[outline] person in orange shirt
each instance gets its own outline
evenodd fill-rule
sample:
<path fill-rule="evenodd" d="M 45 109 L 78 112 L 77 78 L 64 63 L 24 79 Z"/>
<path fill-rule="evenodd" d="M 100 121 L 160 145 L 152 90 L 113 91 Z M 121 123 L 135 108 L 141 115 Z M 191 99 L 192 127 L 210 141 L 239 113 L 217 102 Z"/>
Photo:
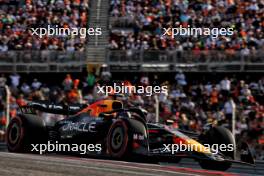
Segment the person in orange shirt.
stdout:
<path fill-rule="evenodd" d="M 214 87 L 211 93 L 210 103 L 211 103 L 212 110 L 217 110 L 218 101 L 218 97 L 219 93 L 217 89 L 215 88 L 217 87 Z"/>
<path fill-rule="evenodd" d="M 81 94 L 80 90 L 78 88 L 80 81 L 79 79 L 75 79 L 73 82 L 73 89 L 70 90 L 67 95 L 68 102 L 73 103 L 80 103 L 82 97 Z"/>
<path fill-rule="evenodd" d="M 24 95 L 22 94 L 21 93 L 16 101 L 17 103 L 21 108 L 21 106 L 25 106 L 27 104 L 24 98 Z"/>
<path fill-rule="evenodd" d="M 78 89 L 73 89 L 68 93 L 67 100 L 68 98 L 68 102 L 73 103 L 77 103 L 79 99 L 79 96 Z"/>

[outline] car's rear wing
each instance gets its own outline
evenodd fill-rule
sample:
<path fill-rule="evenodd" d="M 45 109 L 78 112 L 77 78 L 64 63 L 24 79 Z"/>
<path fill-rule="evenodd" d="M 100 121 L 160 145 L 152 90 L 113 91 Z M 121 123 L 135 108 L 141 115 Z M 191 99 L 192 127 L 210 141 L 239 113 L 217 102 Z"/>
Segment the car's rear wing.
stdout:
<path fill-rule="evenodd" d="M 26 113 L 35 114 L 36 112 L 36 110 L 48 113 L 58 114 L 67 115 L 73 115 L 77 113 L 86 107 L 88 106 L 84 104 L 73 104 L 69 105 L 63 104 L 57 104 L 51 103 L 47 101 L 31 101 L 33 102 L 28 102 L 27 105 L 23 106 L 20 106 L 21 112 L 25 114 Z"/>

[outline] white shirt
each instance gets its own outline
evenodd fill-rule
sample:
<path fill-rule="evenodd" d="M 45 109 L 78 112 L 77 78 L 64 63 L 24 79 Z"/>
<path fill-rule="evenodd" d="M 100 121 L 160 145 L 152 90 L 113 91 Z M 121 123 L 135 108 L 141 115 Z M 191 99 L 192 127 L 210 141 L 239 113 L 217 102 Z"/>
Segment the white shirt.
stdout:
<path fill-rule="evenodd" d="M 35 89 L 39 89 L 41 85 L 41 83 L 37 81 L 35 81 L 32 83 L 32 87 Z"/>
<path fill-rule="evenodd" d="M 27 84 L 23 84 L 21 88 L 21 90 L 25 93 L 30 93 L 30 91 L 31 91 L 29 86 Z"/>
<path fill-rule="evenodd" d="M 229 91 L 231 88 L 231 81 L 229 80 L 223 79 L 225 80 L 222 80 L 220 84 L 221 84 L 221 89 L 224 90 L 225 90 Z"/>
<path fill-rule="evenodd" d="M 175 80 L 176 80 L 178 84 L 183 86 L 187 84 L 186 80 L 185 79 L 185 75 L 182 73 L 178 73 L 177 75 L 176 73 Z"/>
<path fill-rule="evenodd" d="M 235 108 L 235 102 L 234 104 L 233 100 L 229 100 L 231 101 L 227 101 L 224 106 L 225 115 L 226 114 L 233 114 L 233 108 Z"/>
<path fill-rule="evenodd" d="M 0 87 L 4 87 L 6 84 L 6 78 L 4 77 L 0 77 Z"/>
<path fill-rule="evenodd" d="M 205 89 L 208 95 L 212 92 L 212 85 L 211 84 L 207 84 L 206 86 L 205 84 Z"/>
<path fill-rule="evenodd" d="M 10 75 L 11 82 L 14 87 L 17 87 L 19 84 L 20 76 L 18 75 Z"/>
<path fill-rule="evenodd" d="M 0 45 L 0 50 L 1 52 L 5 52 L 8 51 L 8 47 L 5 45 Z"/>

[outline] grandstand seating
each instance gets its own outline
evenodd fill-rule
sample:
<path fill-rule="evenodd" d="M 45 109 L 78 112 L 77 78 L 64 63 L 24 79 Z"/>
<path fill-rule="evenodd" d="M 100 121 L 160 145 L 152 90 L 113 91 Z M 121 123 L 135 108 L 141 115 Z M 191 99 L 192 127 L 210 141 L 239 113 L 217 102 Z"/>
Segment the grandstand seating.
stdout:
<path fill-rule="evenodd" d="M 179 0 L 162 0 L 158 1 L 146 0 L 139 0 L 135 1 L 131 0 L 111 0 L 111 6 L 110 13 L 113 19 L 113 26 L 110 41 L 110 48 L 119 50 L 132 49 L 159 50 L 173 49 L 180 50 L 191 50 L 195 51 L 206 50 L 228 50 L 230 54 L 236 50 L 253 53 L 259 49 L 263 49 L 264 44 L 263 37 L 263 29 L 264 25 L 263 20 L 264 6 L 263 1 L 254 0 L 250 1 L 243 0 L 239 1 L 231 0 L 223 0 L 219 1 L 215 0 L 202 1 L 198 0 L 191 1 Z M 230 27 L 234 28 L 234 35 L 214 39 L 210 36 L 206 37 L 183 36 L 175 40 L 168 36 L 167 37 L 161 36 L 162 32 L 162 28 L 179 27 L 180 24 L 185 27 L 189 25 L 192 27 Z M 121 22 L 123 27 L 115 29 L 115 25 L 119 26 Z"/>
<path fill-rule="evenodd" d="M 0 7 L 0 51 L 19 50 L 47 50 L 70 51 L 82 51 L 85 49 L 86 39 L 82 39 L 77 36 L 46 36 L 42 38 L 35 36 L 31 35 L 32 33 L 31 28 L 43 27 L 47 27 L 48 25 L 61 27 L 76 27 L 78 28 L 83 27 L 87 27 L 88 22 L 89 0 L 76 0 L 72 1 L 68 0 L 62 1 L 51 1 L 37 0 L 39 1 L 31 0 L 27 0 L 26 2 L 22 1 L 19 3 L 13 3 L 13 1 L 4 1 Z"/>

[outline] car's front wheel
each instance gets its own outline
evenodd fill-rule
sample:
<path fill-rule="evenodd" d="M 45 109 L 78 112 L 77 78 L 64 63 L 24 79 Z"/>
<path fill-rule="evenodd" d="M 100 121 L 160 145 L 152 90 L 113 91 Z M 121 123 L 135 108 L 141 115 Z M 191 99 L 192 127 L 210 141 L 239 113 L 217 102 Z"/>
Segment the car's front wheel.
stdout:
<path fill-rule="evenodd" d="M 202 135 L 203 140 L 203 144 L 210 144 L 211 146 L 215 144 L 219 145 L 224 144 L 227 146 L 229 146 L 229 145 L 233 147 L 233 150 L 229 151 L 219 151 L 226 157 L 224 158 L 233 159 L 235 158 L 236 148 L 236 143 L 234 137 L 231 132 L 227 128 L 221 127 L 214 127 L 207 131 L 206 133 L 203 137 Z M 199 162 L 201 167 L 204 169 L 217 170 L 224 171 L 230 168 L 232 164 L 233 163 L 227 162 L 207 160 L 202 160 Z"/>
<path fill-rule="evenodd" d="M 127 123 L 123 120 L 120 119 L 113 123 L 108 133 L 107 140 L 107 151 L 110 156 L 114 158 L 123 158 L 129 154 L 131 150 L 130 146 L 130 136 L 129 136 Z"/>

